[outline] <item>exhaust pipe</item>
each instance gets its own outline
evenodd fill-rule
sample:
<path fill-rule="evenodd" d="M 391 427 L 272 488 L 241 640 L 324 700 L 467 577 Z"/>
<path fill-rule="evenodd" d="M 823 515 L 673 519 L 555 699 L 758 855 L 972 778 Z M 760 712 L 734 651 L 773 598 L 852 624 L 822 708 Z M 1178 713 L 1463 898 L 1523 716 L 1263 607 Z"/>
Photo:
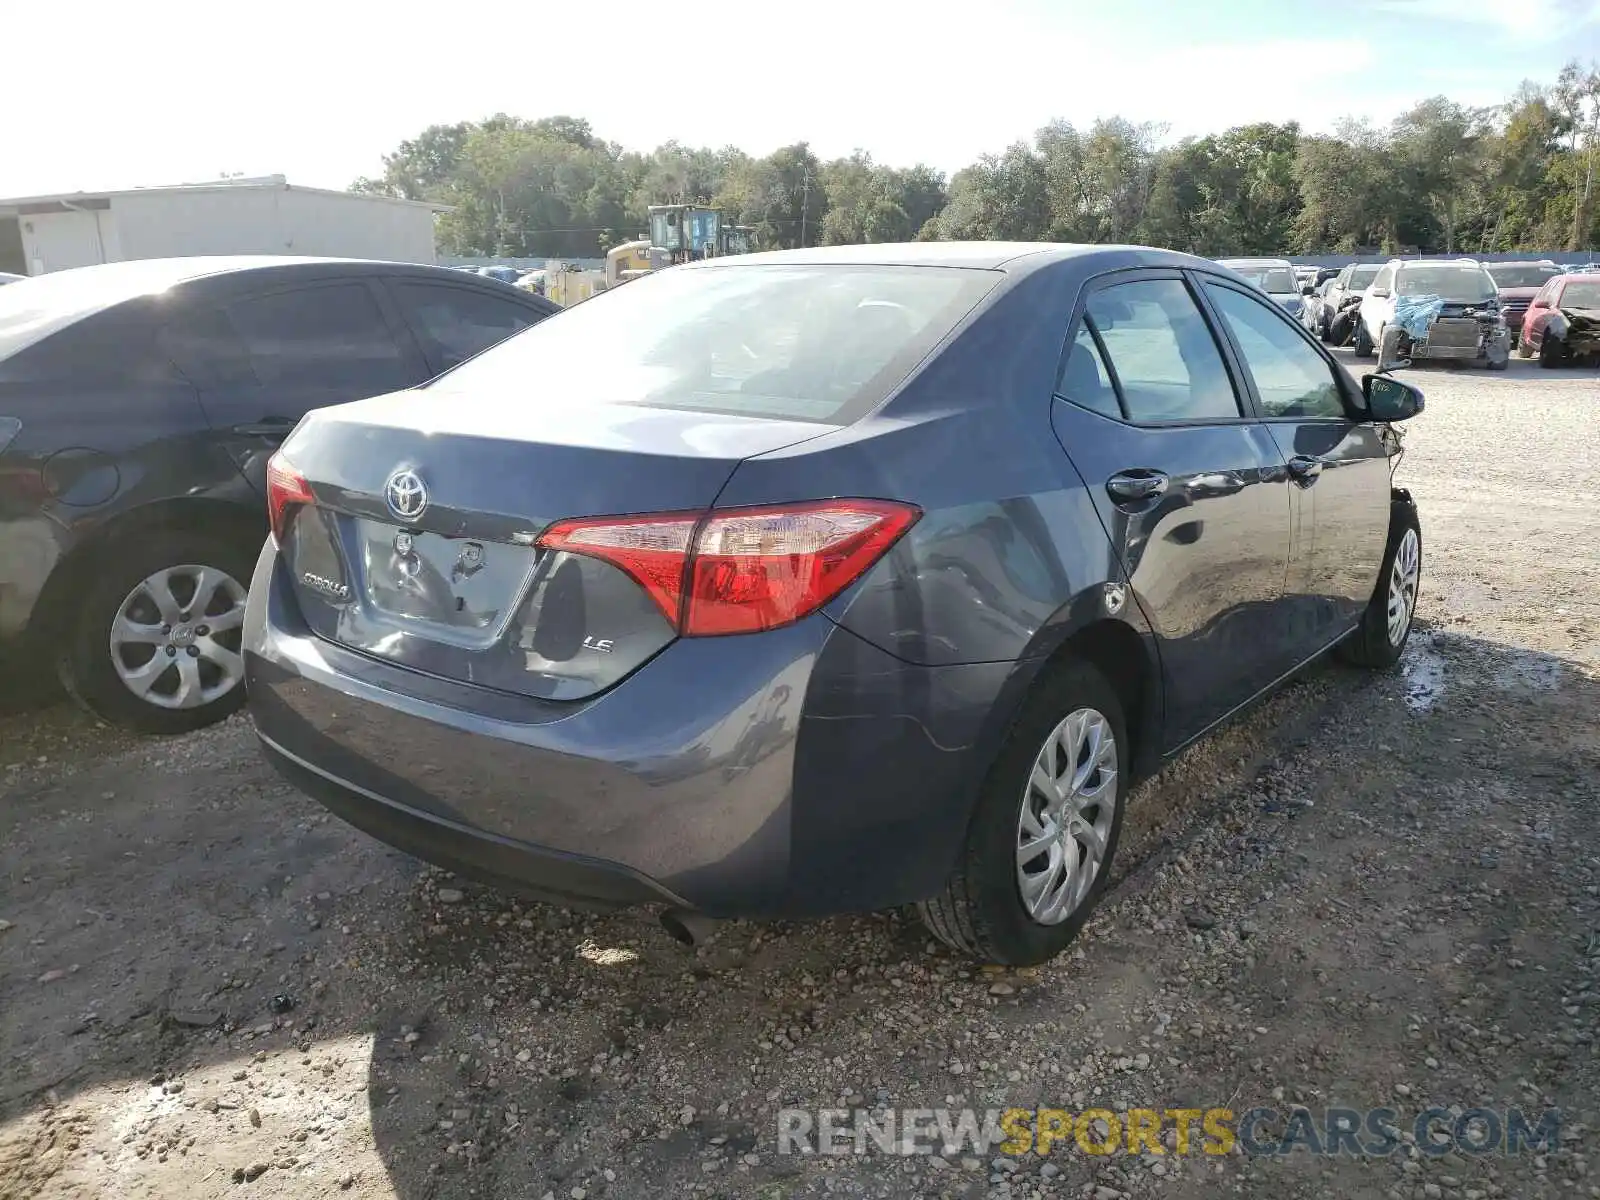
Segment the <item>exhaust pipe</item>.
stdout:
<path fill-rule="evenodd" d="M 660 913 L 660 922 L 668 934 L 685 946 L 696 947 L 710 939 L 723 922 L 719 919 L 689 910 L 669 908 Z"/>

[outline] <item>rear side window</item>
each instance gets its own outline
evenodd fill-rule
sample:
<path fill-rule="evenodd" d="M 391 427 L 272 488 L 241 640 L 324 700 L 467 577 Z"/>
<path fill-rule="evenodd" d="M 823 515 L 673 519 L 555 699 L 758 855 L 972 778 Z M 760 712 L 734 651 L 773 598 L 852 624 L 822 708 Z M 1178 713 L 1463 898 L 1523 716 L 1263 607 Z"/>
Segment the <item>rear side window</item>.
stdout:
<path fill-rule="evenodd" d="M 1002 277 L 994 271 L 945 267 L 748 264 L 674 268 L 631 281 L 541 322 L 429 385 L 429 389 L 494 397 L 516 394 L 528 403 L 559 406 L 634 405 L 843 424 L 853 422 L 883 400 Z"/>
<path fill-rule="evenodd" d="M 1129 281 L 1093 293 L 1085 309 L 1108 354 L 1130 420 L 1137 422 L 1228 419 L 1240 417 L 1239 404 L 1215 340 L 1184 282 L 1174 279 Z"/>
<path fill-rule="evenodd" d="M 227 313 L 238 334 L 258 382 L 267 387 L 351 388 L 367 396 L 416 384 L 402 348 L 395 339 L 369 289 L 359 282 L 277 292 L 228 304 Z"/>
<path fill-rule="evenodd" d="M 1087 320 L 1081 324 L 1062 373 L 1058 394 L 1073 403 L 1109 417 L 1119 418 L 1123 416 L 1114 386 Z"/>
<path fill-rule="evenodd" d="M 452 368 L 541 319 L 542 314 L 514 301 L 490 295 L 475 289 L 424 283 L 405 282 L 393 285 L 405 315 L 424 343 L 430 358 L 444 369 Z"/>

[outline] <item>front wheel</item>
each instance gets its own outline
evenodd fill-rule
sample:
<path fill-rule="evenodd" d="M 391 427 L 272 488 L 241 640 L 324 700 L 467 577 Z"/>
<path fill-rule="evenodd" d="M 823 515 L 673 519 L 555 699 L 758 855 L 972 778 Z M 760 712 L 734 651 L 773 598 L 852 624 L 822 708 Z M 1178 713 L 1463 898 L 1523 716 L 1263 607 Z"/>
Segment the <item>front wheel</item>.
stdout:
<path fill-rule="evenodd" d="M 1539 365 L 1545 369 L 1554 369 L 1560 366 L 1564 357 L 1561 345 L 1558 340 L 1547 333 L 1542 340 L 1539 350 Z"/>
<path fill-rule="evenodd" d="M 213 723 L 236 711 L 244 700 L 243 664 L 240 649 L 250 558 L 246 548 L 208 534 L 173 531 L 135 536 L 100 564 L 85 593 L 60 664 L 60 674 L 67 691 L 86 708 L 108 722 L 148 733 L 179 734 Z"/>
<path fill-rule="evenodd" d="M 940 894 L 918 905 L 924 922 L 938 938 L 959 952 L 987 962 L 1018 966 L 1040 963 L 1056 956 L 1074 940 L 1104 891 L 1120 832 L 1131 757 L 1122 705 L 1114 689 L 1088 664 L 1072 663 L 1053 670 L 1029 698 L 990 771 L 977 802 L 960 858 Z"/>
<path fill-rule="evenodd" d="M 1414 504 L 1395 499 L 1391 504 L 1389 539 L 1378 582 L 1360 624 L 1337 648 L 1341 657 L 1352 664 L 1372 668 L 1387 668 L 1399 660 L 1411 631 L 1420 584 L 1421 550 L 1420 522 Z"/>
<path fill-rule="evenodd" d="M 1374 344 L 1369 335 L 1364 322 L 1358 319 L 1355 323 L 1355 336 L 1354 355 L 1359 358 L 1371 358 L 1374 353 Z"/>

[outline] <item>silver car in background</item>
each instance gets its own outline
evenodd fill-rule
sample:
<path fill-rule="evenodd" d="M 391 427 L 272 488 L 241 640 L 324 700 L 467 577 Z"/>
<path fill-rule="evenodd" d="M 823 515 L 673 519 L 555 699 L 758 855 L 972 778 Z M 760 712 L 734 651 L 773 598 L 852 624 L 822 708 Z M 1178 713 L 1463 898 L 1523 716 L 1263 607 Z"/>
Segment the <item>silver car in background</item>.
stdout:
<path fill-rule="evenodd" d="M 1216 260 L 1219 264 L 1238 273 L 1285 308 L 1291 315 L 1298 319 L 1303 309 L 1303 292 L 1294 267 L 1288 260 L 1280 258 L 1233 258 Z"/>

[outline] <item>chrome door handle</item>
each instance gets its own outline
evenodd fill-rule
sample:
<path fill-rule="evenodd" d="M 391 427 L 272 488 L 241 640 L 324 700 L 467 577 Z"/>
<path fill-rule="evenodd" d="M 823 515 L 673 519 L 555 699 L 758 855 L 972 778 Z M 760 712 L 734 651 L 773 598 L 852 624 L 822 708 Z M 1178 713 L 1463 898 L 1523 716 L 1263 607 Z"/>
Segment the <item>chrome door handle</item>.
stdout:
<path fill-rule="evenodd" d="M 1325 464 L 1324 460 L 1309 456 L 1296 456 L 1288 461 L 1287 465 L 1291 474 L 1297 481 L 1307 485 L 1314 483 L 1323 471 Z"/>
<path fill-rule="evenodd" d="M 1138 470 L 1123 472 L 1113 475 L 1106 483 L 1107 490 L 1114 500 L 1121 502 L 1139 501 L 1162 495 L 1168 489 L 1169 479 L 1165 474 L 1157 471 Z"/>

